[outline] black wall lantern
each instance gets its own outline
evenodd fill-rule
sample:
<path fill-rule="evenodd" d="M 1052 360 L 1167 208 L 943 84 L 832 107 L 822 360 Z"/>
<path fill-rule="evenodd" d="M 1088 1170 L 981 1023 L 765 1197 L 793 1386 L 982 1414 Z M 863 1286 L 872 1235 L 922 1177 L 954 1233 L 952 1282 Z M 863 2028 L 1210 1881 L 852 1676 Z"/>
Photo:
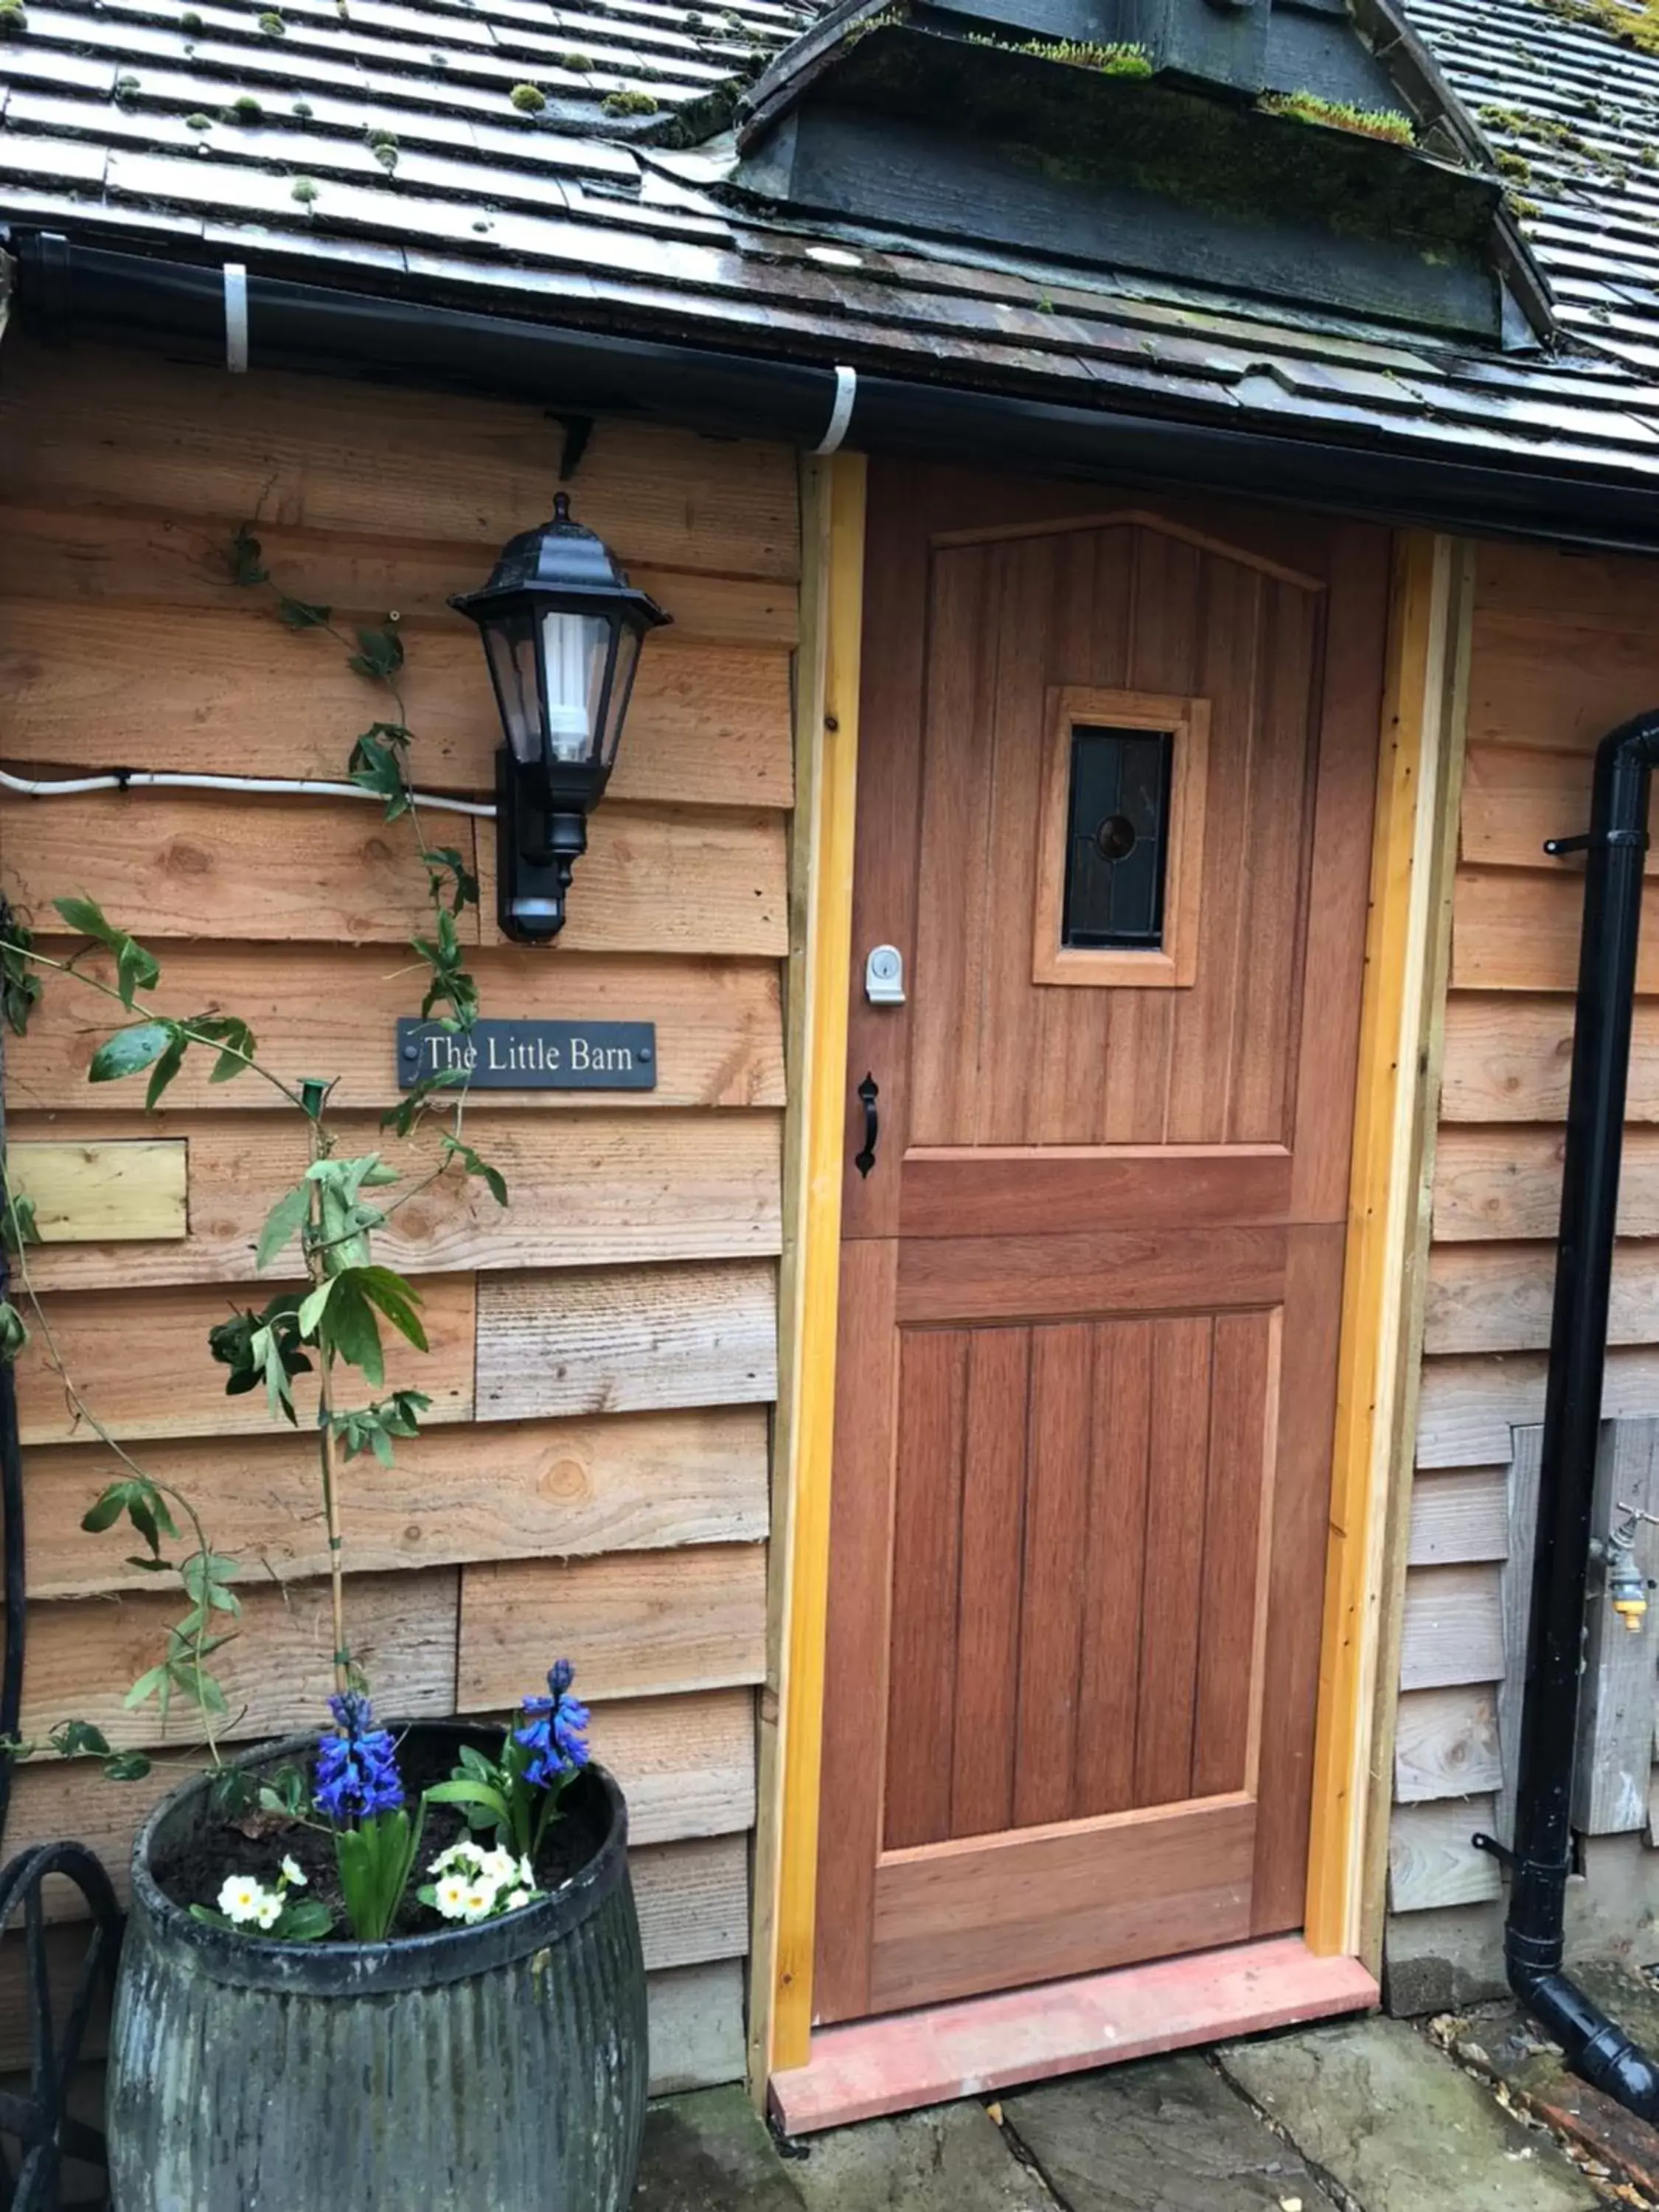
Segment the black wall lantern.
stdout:
<path fill-rule="evenodd" d="M 570 520 L 568 495 L 556 496 L 553 521 L 509 541 L 485 586 L 449 602 L 480 627 L 506 740 L 496 757 L 498 919 L 504 934 L 524 943 L 546 942 L 562 929 L 573 865 L 586 846 L 586 816 L 603 794 L 614 762 L 643 636 L 671 619 L 645 593 L 633 588 L 599 538 Z"/>

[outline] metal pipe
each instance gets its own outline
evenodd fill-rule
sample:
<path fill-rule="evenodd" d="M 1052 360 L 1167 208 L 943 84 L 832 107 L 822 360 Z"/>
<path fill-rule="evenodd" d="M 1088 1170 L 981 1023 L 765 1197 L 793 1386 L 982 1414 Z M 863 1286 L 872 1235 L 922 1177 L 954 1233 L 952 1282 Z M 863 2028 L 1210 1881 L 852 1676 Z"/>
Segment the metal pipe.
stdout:
<path fill-rule="evenodd" d="M 1590 469 L 1547 468 L 1525 453 L 1507 462 L 1474 462 L 1466 443 L 1358 432 L 1348 441 L 1244 428 L 1202 416 L 1076 405 L 1056 378 L 1039 398 L 1029 376 L 999 390 L 882 374 L 878 360 L 860 366 L 847 443 L 861 450 L 1006 468 L 1117 484 L 1222 491 L 1303 509 L 1619 551 L 1659 551 L 1659 501 L 1651 485 Z M 520 398 L 558 413 L 644 415 L 721 436 L 775 437 L 811 450 L 823 442 L 845 388 L 832 356 L 849 349 L 849 336 L 826 331 L 818 358 L 786 356 L 784 334 L 766 331 L 770 353 L 748 355 L 307 283 L 249 270 L 245 292 L 249 365 Z M 19 317 L 43 337 L 160 346 L 175 358 L 224 362 L 228 354 L 224 266 L 191 264 L 17 229 Z"/>
<path fill-rule="evenodd" d="M 1546 849 L 1558 854 L 1583 848 L 1586 854 L 1583 914 L 1547 1393 L 1513 1852 L 1475 1838 L 1504 1858 L 1512 1872 L 1504 1954 L 1510 1988 L 1558 2042 L 1576 2072 L 1647 2119 L 1659 2118 L 1659 2067 L 1562 1972 L 1566 1882 L 1571 1870 L 1572 1773 L 1580 1697 L 1592 1515 L 1638 945 L 1650 778 L 1659 751 L 1659 709 L 1629 721 L 1604 738 L 1596 753 L 1589 836 L 1552 841 Z"/>

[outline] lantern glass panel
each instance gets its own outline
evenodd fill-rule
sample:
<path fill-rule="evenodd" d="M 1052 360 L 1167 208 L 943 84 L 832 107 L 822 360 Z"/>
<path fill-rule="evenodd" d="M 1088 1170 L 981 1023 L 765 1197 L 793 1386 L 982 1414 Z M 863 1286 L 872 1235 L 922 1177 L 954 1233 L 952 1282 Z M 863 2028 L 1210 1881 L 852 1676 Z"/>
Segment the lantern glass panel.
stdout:
<path fill-rule="evenodd" d="M 598 721 L 602 710 L 612 626 L 608 619 L 563 611 L 546 611 L 541 617 L 542 651 L 545 673 L 547 746 L 551 760 L 571 766 L 583 762 L 597 750 Z"/>
<path fill-rule="evenodd" d="M 619 625 L 614 670 L 606 708 L 606 726 L 604 735 L 604 763 L 608 768 L 611 765 L 628 708 L 641 643 L 641 632 L 626 620 Z"/>
<path fill-rule="evenodd" d="M 493 614 L 481 625 L 504 729 L 514 758 L 526 766 L 536 763 L 541 754 L 541 719 L 533 617 L 525 611 L 501 615 Z"/>

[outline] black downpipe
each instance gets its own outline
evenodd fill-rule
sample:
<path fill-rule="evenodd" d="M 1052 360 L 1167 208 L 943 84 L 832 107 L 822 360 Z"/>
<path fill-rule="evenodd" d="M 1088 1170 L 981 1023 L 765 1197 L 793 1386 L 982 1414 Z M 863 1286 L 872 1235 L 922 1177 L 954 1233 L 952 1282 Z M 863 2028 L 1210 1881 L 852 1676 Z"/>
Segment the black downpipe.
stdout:
<path fill-rule="evenodd" d="M 1510 1985 L 1586 2081 L 1648 2120 L 1659 2119 L 1659 2067 L 1563 1973 L 1565 1894 L 1571 1865 L 1571 1799 L 1583 1657 L 1591 1526 L 1652 770 L 1659 757 L 1659 709 L 1629 721 L 1604 738 L 1596 753 L 1589 837 L 1553 841 L 1548 851 L 1586 850 L 1584 905 L 1541 1460 L 1526 1686 L 1519 1759 L 1514 1855 L 1499 1850 L 1512 1869 L 1504 1950 Z"/>

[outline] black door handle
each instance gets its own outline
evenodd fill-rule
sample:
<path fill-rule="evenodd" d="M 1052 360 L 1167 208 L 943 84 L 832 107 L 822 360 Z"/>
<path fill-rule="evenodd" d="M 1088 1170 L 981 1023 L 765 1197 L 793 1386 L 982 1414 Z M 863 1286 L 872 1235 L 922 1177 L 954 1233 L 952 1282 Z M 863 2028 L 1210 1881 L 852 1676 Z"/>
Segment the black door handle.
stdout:
<path fill-rule="evenodd" d="M 863 1106 L 865 1121 L 863 1149 L 855 1155 L 854 1164 L 862 1177 L 867 1177 L 875 1164 L 876 1151 L 879 1133 L 879 1122 L 876 1103 L 878 1096 L 878 1087 L 871 1074 L 867 1073 L 857 1088 L 857 1094 Z"/>

